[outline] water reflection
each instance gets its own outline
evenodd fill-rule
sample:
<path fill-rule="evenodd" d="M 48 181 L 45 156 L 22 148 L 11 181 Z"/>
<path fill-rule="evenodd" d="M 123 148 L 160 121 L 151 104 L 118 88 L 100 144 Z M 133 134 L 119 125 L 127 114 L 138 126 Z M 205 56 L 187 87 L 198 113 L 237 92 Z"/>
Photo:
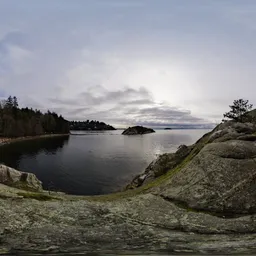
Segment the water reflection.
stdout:
<path fill-rule="evenodd" d="M 9 166 L 14 167 L 12 168 L 18 169 L 20 163 L 22 159 L 28 158 L 32 158 L 36 156 L 41 153 L 48 155 L 55 155 L 57 151 L 61 150 L 64 146 L 68 144 L 69 138 L 69 136 L 57 136 L 59 137 L 43 138 L 24 141 L 21 141 L 14 144 L 10 144 L 4 145 L 0 147 L 0 163 L 2 162 Z"/>

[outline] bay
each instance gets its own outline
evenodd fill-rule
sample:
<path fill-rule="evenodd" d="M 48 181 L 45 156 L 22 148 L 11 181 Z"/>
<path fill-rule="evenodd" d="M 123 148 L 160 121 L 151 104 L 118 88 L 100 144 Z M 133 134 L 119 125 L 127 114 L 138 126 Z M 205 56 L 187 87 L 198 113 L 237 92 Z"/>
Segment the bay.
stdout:
<path fill-rule="evenodd" d="M 34 173 L 43 183 L 44 189 L 49 189 L 77 195 L 94 195 L 105 194 L 117 191 L 123 188 L 136 175 L 144 171 L 151 161 L 155 159 L 159 154 L 175 152 L 179 145 L 184 144 L 188 145 L 192 144 L 208 131 L 203 129 L 191 130 L 156 130 L 156 133 L 143 135 L 129 136 L 121 135 L 122 130 L 112 131 L 93 132 L 81 131 L 72 131 L 72 135 L 68 137 L 56 137 L 23 141 L 7 145 L 0 147 L 0 162 L 19 170 Z"/>

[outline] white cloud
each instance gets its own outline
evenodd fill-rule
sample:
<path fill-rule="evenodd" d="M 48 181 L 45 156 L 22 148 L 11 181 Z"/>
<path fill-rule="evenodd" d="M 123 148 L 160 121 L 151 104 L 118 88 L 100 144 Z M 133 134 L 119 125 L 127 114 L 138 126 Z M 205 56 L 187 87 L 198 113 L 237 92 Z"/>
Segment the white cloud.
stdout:
<path fill-rule="evenodd" d="M 91 119 L 99 119 L 103 121 L 123 126 L 131 124 L 149 124 L 152 126 L 163 126 L 177 124 L 188 124 L 192 123 L 197 124 L 207 124 L 209 121 L 193 116 L 190 111 L 171 106 L 163 102 L 162 103 L 156 102 L 153 96 L 147 89 L 142 87 L 138 89 L 135 89 L 127 87 L 120 90 L 111 91 L 101 86 L 97 86 L 95 91 L 92 87 L 74 97 L 68 97 L 64 98 L 60 97 L 56 98 L 49 98 L 49 102 L 53 110 L 58 111 L 62 114 L 70 119 L 80 120 Z"/>

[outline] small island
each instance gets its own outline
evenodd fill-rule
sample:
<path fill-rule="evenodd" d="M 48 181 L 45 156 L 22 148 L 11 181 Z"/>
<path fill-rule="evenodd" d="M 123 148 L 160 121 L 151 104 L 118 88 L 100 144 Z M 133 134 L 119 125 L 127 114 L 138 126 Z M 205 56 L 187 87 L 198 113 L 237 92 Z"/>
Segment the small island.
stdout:
<path fill-rule="evenodd" d="M 130 127 L 123 131 L 125 132 L 121 133 L 124 135 L 141 135 L 150 133 L 154 133 L 155 131 L 153 129 L 144 127 L 142 126 L 133 126 L 135 127 Z"/>
<path fill-rule="evenodd" d="M 168 128 L 164 128 L 164 130 L 172 130 L 172 128 L 166 127 Z"/>

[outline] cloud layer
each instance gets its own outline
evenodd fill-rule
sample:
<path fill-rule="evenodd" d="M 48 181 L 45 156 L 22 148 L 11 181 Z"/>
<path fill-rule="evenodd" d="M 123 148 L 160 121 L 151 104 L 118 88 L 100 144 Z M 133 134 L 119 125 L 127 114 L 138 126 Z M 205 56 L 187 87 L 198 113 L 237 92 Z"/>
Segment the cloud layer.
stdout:
<path fill-rule="evenodd" d="M 150 92 L 146 88 L 142 87 L 137 90 L 128 87 L 121 90 L 110 91 L 101 86 L 97 86 L 79 94 L 73 98 L 49 98 L 48 101 L 52 105 L 54 110 L 64 113 L 68 119 L 83 120 L 86 118 L 91 119 L 99 119 L 104 121 L 122 126 L 137 124 L 155 126 L 165 126 L 179 124 L 188 124 L 207 125 L 207 120 L 192 116 L 190 110 L 184 110 L 169 106 L 167 103 L 161 102 L 156 102 Z"/>
<path fill-rule="evenodd" d="M 193 1 L 145 0 L 79 0 L 75 1 L 55 0 L 36 1 L 28 0 L 19 1 L 11 0 L 1 0 L 0 5 L 0 98 L 13 94 L 18 97 L 22 106 L 26 105 L 44 110 L 49 109 L 57 111 L 69 119 L 96 119 L 123 126 L 131 124 L 166 125 L 178 123 L 183 124 L 191 123 L 196 124 L 215 123 L 221 121 L 222 115 L 234 99 L 243 97 L 256 104 L 255 84 L 256 35 L 256 2 L 252 0 L 238 1 L 234 0 L 218 1 L 197 0 Z"/>

